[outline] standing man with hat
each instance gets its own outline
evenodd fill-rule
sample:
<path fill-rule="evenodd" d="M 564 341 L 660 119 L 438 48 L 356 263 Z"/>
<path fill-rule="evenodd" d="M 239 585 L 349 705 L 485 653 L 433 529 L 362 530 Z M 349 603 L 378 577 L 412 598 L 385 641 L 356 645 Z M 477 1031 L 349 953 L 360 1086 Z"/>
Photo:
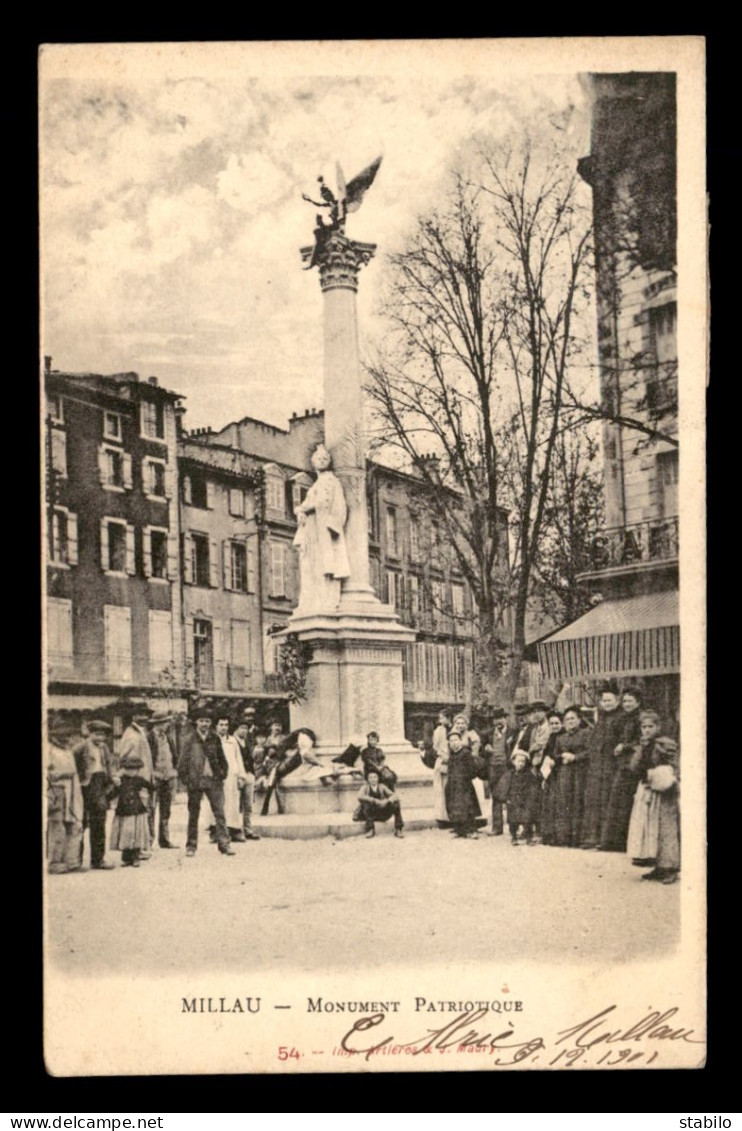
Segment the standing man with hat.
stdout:
<path fill-rule="evenodd" d="M 110 870 L 115 866 L 105 861 L 106 817 L 111 796 L 120 783 L 106 739 L 111 732 L 111 726 L 103 720 L 93 719 L 87 725 L 89 737 L 75 747 L 73 752 L 77 767 L 84 803 L 84 826 L 89 829 L 91 868 L 97 870 Z"/>
<path fill-rule="evenodd" d="M 254 806 L 254 791 L 256 775 L 256 770 L 253 753 L 256 741 L 257 731 L 255 724 L 255 708 L 247 707 L 239 719 L 233 733 L 233 737 L 240 756 L 244 772 L 242 776 L 241 801 L 243 831 L 245 840 L 259 840 L 260 836 L 254 830 L 252 826 L 252 817 Z"/>
<path fill-rule="evenodd" d="M 186 856 L 193 857 L 197 851 L 199 817 L 202 797 L 207 796 L 215 821 L 215 835 L 220 853 L 231 856 L 236 854 L 231 846 L 225 819 L 224 798 L 224 785 L 229 769 L 221 744 L 212 731 L 210 714 L 206 708 L 199 706 L 193 712 L 195 727 L 185 738 L 178 767 L 178 774 L 188 791 L 188 824 Z"/>
<path fill-rule="evenodd" d="M 154 823 L 157 805 L 159 804 L 158 846 L 165 849 L 173 849 L 179 847 L 170 842 L 169 825 L 172 803 L 175 797 L 177 785 L 177 756 L 168 729 L 174 718 L 164 710 L 154 711 L 150 719 L 149 742 L 153 767 L 153 787 L 152 817 Z"/>

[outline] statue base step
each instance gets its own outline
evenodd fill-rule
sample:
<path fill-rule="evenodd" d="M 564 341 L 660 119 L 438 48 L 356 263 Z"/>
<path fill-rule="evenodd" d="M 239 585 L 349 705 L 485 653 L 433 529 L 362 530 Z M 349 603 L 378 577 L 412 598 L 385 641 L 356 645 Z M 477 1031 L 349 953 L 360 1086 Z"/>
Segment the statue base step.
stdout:
<path fill-rule="evenodd" d="M 289 774 L 280 788 L 286 816 L 309 816 L 326 817 L 352 814 L 358 802 L 358 793 L 364 783 L 363 778 L 344 775 L 339 780 L 326 785 L 319 781 L 303 782 L 293 780 Z M 432 771 L 427 770 L 417 759 L 421 772 L 409 773 L 405 776 L 400 774 L 395 791 L 400 800 L 403 816 L 408 808 L 429 807 L 432 803 Z M 265 793 L 255 792 L 253 815 L 254 822 L 263 819 L 260 815 Z M 270 816 L 276 814 L 276 802 L 273 796 L 270 801 Z M 388 759 L 389 765 L 398 773 L 399 760 Z"/>
<path fill-rule="evenodd" d="M 263 838 L 292 839 L 314 839 L 328 836 L 337 839 L 364 835 L 366 830 L 363 822 L 353 822 L 351 813 L 338 813 L 333 816 L 326 814 L 291 814 L 256 819 L 253 823 L 256 832 Z M 431 807 L 425 807 L 406 809 L 402 806 L 405 834 L 436 827 L 437 823 Z M 376 822 L 375 829 L 377 837 L 393 837 L 394 831 L 393 820 L 385 822 Z"/>

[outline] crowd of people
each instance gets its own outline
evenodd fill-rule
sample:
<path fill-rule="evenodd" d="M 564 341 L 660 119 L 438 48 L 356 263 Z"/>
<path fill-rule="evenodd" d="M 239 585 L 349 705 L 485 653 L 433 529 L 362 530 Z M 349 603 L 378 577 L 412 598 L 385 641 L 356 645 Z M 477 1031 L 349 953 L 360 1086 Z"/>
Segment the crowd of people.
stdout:
<path fill-rule="evenodd" d="M 394 816 L 396 837 L 403 836 L 400 803 L 392 791 L 397 779 L 378 744 L 379 735 L 373 733 L 326 766 L 313 753 L 317 737 L 310 728 L 300 728 L 287 735 L 277 719 L 258 727 L 254 708 L 247 707 L 236 719 L 196 704 L 186 721 L 164 711 L 152 711 L 143 701 L 130 704 L 130 721 L 123 733 L 115 757 L 111 747 L 111 725 L 103 719 L 93 717 L 82 728 L 61 716 L 49 714 L 46 754 L 48 871 L 57 873 L 83 870 L 84 835 L 88 833 L 90 868 L 109 871 L 114 865 L 106 858 L 106 849 L 120 852 L 122 866 L 138 867 L 150 857 L 155 843 L 162 849 L 176 849 L 170 834 L 171 807 L 179 784 L 186 793 L 188 815 L 185 854 L 191 858 L 197 851 L 202 801 L 206 798 L 211 814 L 210 839 L 224 856 L 235 855 L 233 844 L 261 839 L 252 824 L 258 796 L 261 816 L 285 813 L 285 782 L 290 774 L 293 782 L 320 782 L 328 786 L 347 774 L 362 780 L 355 818 L 365 822 L 368 835 L 374 835 L 374 822 Z M 107 817 L 113 808 L 113 817 L 106 845 Z"/>
<path fill-rule="evenodd" d="M 597 717 L 575 705 L 558 712 L 539 700 L 516 706 L 511 724 L 503 707 L 495 710 L 491 739 L 484 745 L 464 713 L 451 718 L 442 711 L 429 744 L 421 744 L 423 761 L 433 770 L 435 816 L 439 827 L 450 828 L 456 837 L 477 838 L 479 828 L 487 824 L 478 782 L 486 781 L 491 801 L 490 836 L 503 835 L 506 821 L 512 845 L 546 845 L 627 853 L 633 864 L 650 868 L 641 878 L 674 884 L 680 870 L 679 759 L 678 743 L 664 732 L 658 713 L 643 709 L 641 689 L 626 685 L 621 693 L 613 681 L 599 685 Z"/>
<path fill-rule="evenodd" d="M 316 735 L 306 726 L 285 735 L 279 721 L 258 727 L 254 708 L 247 707 L 236 719 L 196 704 L 187 723 L 141 702 L 131 704 L 131 717 L 113 757 L 110 726 L 104 719 L 89 719 L 84 732 L 61 717 L 49 714 L 47 754 L 47 854 L 50 873 L 82 870 L 84 833 L 88 832 L 91 869 L 111 869 L 105 848 L 120 852 L 122 866 L 138 867 L 151 856 L 152 848 L 175 849 L 170 830 L 171 809 L 179 782 L 187 795 L 186 857 L 197 853 L 202 800 L 206 797 L 211 813 L 210 839 L 224 856 L 235 855 L 234 843 L 261 839 L 253 827 L 256 797 L 262 797 L 261 816 L 285 812 L 285 780 L 326 785 L 355 778 L 359 786 L 353 820 L 364 823 L 367 838 L 376 836 L 376 823 L 393 820 L 395 837 L 402 838 L 404 825 L 396 773 L 387 762 L 376 731 L 354 739 L 341 754 L 323 764 L 315 754 Z M 680 868 L 678 743 L 665 732 L 657 712 L 643 709 L 641 689 L 606 683 L 598 689 L 598 714 L 572 705 L 559 712 L 539 700 L 515 707 L 510 721 L 504 708 L 495 709 L 487 742 L 471 727 L 468 715 L 440 713 L 430 742 L 420 744 L 422 760 L 432 772 L 435 822 L 460 838 L 477 838 L 489 819 L 488 836 L 503 835 L 507 823 L 512 846 L 537 844 L 628 853 L 634 864 L 650 868 L 641 878 L 674 884 Z M 114 809 L 107 847 L 107 813 Z"/>

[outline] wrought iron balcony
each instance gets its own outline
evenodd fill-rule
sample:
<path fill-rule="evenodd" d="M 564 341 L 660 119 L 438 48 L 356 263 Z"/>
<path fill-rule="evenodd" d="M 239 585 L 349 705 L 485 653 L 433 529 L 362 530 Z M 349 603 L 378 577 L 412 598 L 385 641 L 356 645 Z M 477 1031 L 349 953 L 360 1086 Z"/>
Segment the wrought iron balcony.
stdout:
<path fill-rule="evenodd" d="M 605 529 L 593 538 L 583 563 L 583 572 L 590 573 L 615 569 L 640 567 L 649 564 L 672 563 L 678 559 L 679 535 L 678 517 L 674 516 L 666 519 L 650 520 L 625 526 Z"/>

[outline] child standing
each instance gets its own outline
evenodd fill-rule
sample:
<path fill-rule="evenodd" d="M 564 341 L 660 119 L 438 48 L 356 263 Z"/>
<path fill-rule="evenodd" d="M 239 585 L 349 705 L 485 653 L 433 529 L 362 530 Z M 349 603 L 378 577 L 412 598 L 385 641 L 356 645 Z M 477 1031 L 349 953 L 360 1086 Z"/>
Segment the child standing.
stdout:
<path fill-rule="evenodd" d="M 538 817 L 541 783 L 530 763 L 528 754 L 524 750 L 517 749 L 510 758 L 513 767 L 507 795 L 507 815 L 512 845 L 519 845 L 525 842 L 532 845 L 538 843 L 536 824 Z"/>
<path fill-rule="evenodd" d="M 151 845 L 149 822 L 149 799 L 153 784 L 143 777 L 140 772 L 144 763 L 138 754 L 130 753 L 123 758 L 120 764 L 121 781 L 118 791 L 118 799 L 111 830 L 110 848 L 121 850 L 122 856 L 122 866 L 139 867 L 141 851 L 149 852 Z"/>

